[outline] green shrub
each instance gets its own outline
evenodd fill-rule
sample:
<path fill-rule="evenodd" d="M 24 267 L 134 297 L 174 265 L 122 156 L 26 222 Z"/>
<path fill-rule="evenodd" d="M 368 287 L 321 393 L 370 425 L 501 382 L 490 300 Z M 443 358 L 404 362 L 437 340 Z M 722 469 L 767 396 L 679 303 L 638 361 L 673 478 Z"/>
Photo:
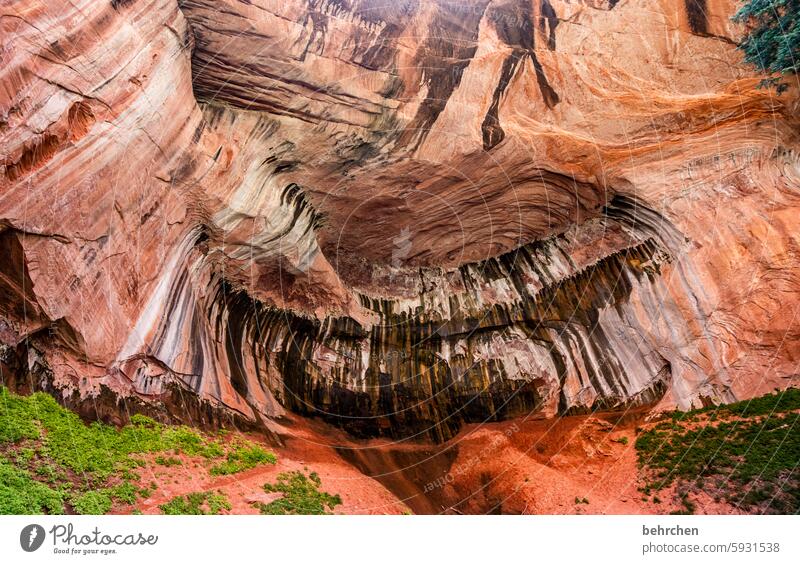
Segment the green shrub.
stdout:
<path fill-rule="evenodd" d="M 0 514 L 62 514 L 64 510 L 62 493 L 34 480 L 28 472 L 18 468 L 5 458 L 0 457 Z"/>
<path fill-rule="evenodd" d="M 784 75 L 796 73 L 800 67 L 800 0 L 748 0 L 733 17 L 734 21 L 747 24 L 747 31 L 739 47 L 744 52 L 745 60 L 752 64 L 761 71 L 772 74 L 777 73 Z M 761 85 L 776 85 L 779 94 L 789 86 L 779 78 L 773 77 L 762 81 Z"/>
<path fill-rule="evenodd" d="M 0 387 L 0 443 L 16 442 L 25 439 L 38 439 L 41 435 L 35 421 L 34 406 L 28 399 L 12 394 L 4 387 Z"/>
<path fill-rule="evenodd" d="M 274 464 L 278 461 L 274 454 L 265 450 L 257 445 L 246 445 L 238 444 L 227 455 L 227 460 L 214 466 L 210 470 L 211 475 L 227 475 L 237 473 L 254 467 L 263 464 Z"/>
<path fill-rule="evenodd" d="M 159 509 L 166 515 L 214 515 L 219 513 L 224 510 L 230 510 L 232 507 L 224 493 L 220 491 L 216 492 L 195 492 L 173 498 L 169 502 L 159 506 Z"/>
<path fill-rule="evenodd" d="M 154 459 L 157 464 L 168 467 L 177 466 L 183 465 L 182 464 L 181 460 L 171 456 L 167 457 L 160 455 Z"/>
<path fill-rule="evenodd" d="M 138 487 L 130 482 L 126 481 L 120 484 L 110 488 L 107 490 L 109 495 L 116 500 L 131 505 L 135 503 L 139 494 L 142 492 Z"/>
<path fill-rule="evenodd" d="M 268 504 L 261 503 L 257 504 L 262 514 L 279 515 L 293 514 L 314 515 L 325 515 L 336 506 L 342 503 L 340 495 L 332 495 L 326 492 L 319 491 L 321 481 L 318 475 L 313 471 L 307 478 L 301 471 L 280 473 L 275 484 L 265 484 L 264 489 L 268 492 L 281 492 L 284 496 Z"/>
<path fill-rule="evenodd" d="M 75 497 L 72 501 L 73 507 L 78 514 L 87 515 L 102 515 L 106 513 L 111 509 L 112 503 L 112 499 L 107 491 L 99 490 L 97 491 L 89 491 Z"/>

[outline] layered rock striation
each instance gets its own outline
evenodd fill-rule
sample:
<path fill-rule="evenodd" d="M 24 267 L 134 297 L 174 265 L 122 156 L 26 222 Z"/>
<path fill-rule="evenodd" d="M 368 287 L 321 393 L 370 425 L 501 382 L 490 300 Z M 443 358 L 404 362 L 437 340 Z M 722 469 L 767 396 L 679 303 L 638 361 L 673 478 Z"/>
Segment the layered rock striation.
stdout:
<path fill-rule="evenodd" d="M 795 381 L 799 331 L 797 214 L 800 198 L 798 86 L 779 96 L 762 88 L 735 48 L 734 2 L 604 1 L 344 1 L 130 1 L 65 3 L 11 2 L 0 9 L 4 40 L 0 68 L 0 335 L 4 381 L 53 391 L 75 406 L 103 406 L 101 416 L 112 417 L 114 402 L 124 400 L 130 410 L 160 410 L 170 417 L 213 423 L 225 418 L 270 429 L 288 411 L 324 418 L 358 436 L 447 440 L 464 424 L 518 416 L 535 417 L 646 405 L 665 409 L 745 398 Z"/>

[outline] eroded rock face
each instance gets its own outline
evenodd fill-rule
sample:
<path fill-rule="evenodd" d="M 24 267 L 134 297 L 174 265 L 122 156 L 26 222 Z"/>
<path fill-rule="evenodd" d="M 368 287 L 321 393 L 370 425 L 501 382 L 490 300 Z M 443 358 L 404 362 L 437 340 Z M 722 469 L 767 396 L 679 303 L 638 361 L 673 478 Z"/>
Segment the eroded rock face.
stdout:
<path fill-rule="evenodd" d="M 797 214 L 800 197 L 797 87 L 777 98 L 740 62 L 730 1 L 402 1 L 386 4 L 352 1 L 189 0 L 179 3 L 140 0 L 65 4 L 18 2 L 1 7 L 4 42 L 0 70 L 0 340 L 15 351 L 17 378 L 86 399 L 103 394 L 156 405 L 187 391 L 199 413 L 225 413 L 266 427 L 288 410 L 322 417 L 359 436 L 448 439 L 466 422 L 646 405 L 667 408 L 741 399 L 794 381 L 798 346 Z"/>

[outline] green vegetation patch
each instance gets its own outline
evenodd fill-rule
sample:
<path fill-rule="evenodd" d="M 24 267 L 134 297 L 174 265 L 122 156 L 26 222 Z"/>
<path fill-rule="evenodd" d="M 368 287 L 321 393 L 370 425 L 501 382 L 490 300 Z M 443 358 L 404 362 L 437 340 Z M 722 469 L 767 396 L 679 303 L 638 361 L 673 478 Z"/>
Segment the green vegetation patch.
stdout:
<path fill-rule="evenodd" d="M 85 515 L 102 515 L 106 513 L 111 509 L 112 503 L 111 497 L 107 491 L 103 490 L 98 490 L 94 491 L 88 491 L 77 496 L 72 501 L 73 507 L 77 513 Z"/>
<path fill-rule="evenodd" d="M 665 420 L 639 435 L 635 444 L 644 482 L 643 492 L 649 494 L 675 484 L 686 513 L 695 510 L 688 496 L 691 492 L 704 491 L 713 497 L 749 511 L 773 513 L 797 513 L 800 509 L 800 422 L 800 389 L 791 388 L 784 391 L 720 407 L 712 407 L 686 412 L 674 412 Z"/>
<path fill-rule="evenodd" d="M 87 425 L 74 413 L 62 407 L 50 396 L 43 392 L 21 397 L 0 386 L 0 514 L 38 513 L 62 513 L 72 509 L 78 513 L 96 514 L 109 512 L 114 502 L 133 505 L 139 497 L 148 497 L 154 488 L 138 488 L 133 482 L 140 480 L 136 470 L 145 465 L 144 455 L 159 453 L 155 463 L 167 466 L 181 465 L 181 460 L 167 454 L 184 454 L 221 462 L 211 467 L 212 474 L 230 474 L 262 464 L 275 463 L 275 456 L 250 441 L 240 440 L 230 447 L 223 446 L 224 433 L 213 438 L 185 426 L 163 425 L 148 417 L 140 415 L 132 415 L 130 424 L 120 428 L 96 422 Z"/>
<path fill-rule="evenodd" d="M 747 0 L 732 18 L 735 22 L 745 24 L 745 34 L 739 46 L 747 61 L 763 72 L 778 75 L 762 80 L 761 85 L 775 85 L 779 94 L 788 88 L 788 83 L 782 80 L 783 76 L 797 74 L 800 64 L 800 0 Z"/>
<path fill-rule="evenodd" d="M 158 506 L 164 515 L 214 515 L 219 514 L 223 511 L 229 511 L 232 507 L 225 494 L 220 491 L 215 492 L 196 492 L 174 498 L 167 503 Z"/>
<path fill-rule="evenodd" d="M 227 475 L 236 473 L 253 468 L 259 465 L 268 464 L 275 464 L 277 460 L 276 456 L 272 453 L 265 450 L 258 445 L 238 443 L 228 453 L 225 461 L 213 466 L 210 470 L 211 475 Z"/>
<path fill-rule="evenodd" d="M 271 515 L 285 515 L 289 514 L 304 515 L 325 515 L 336 506 L 342 503 L 340 495 L 332 495 L 319 489 L 321 481 L 317 473 L 313 472 L 308 476 L 299 471 L 280 473 L 275 484 L 265 484 L 264 488 L 266 492 L 282 492 L 283 497 L 267 504 L 257 503 L 261 513 Z"/>
<path fill-rule="evenodd" d="M 64 512 L 64 492 L 56 490 L 33 479 L 28 471 L 19 468 L 4 457 L 0 457 L 0 514 L 60 514 Z"/>
<path fill-rule="evenodd" d="M 170 456 L 167 457 L 160 455 L 153 460 L 157 463 L 156 464 L 165 466 L 169 467 L 182 465 L 182 461 L 180 459 Z"/>

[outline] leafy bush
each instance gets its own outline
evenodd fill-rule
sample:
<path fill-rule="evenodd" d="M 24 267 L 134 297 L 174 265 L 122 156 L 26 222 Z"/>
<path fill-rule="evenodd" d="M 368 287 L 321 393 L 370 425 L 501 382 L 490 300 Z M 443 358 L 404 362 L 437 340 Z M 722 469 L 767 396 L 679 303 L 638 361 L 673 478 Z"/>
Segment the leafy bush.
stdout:
<path fill-rule="evenodd" d="M 139 494 L 143 491 L 130 482 L 126 481 L 118 485 L 108 489 L 108 494 L 115 500 L 131 505 L 135 503 Z"/>
<path fill-rule="evenodd" d="M 800 67 L 800 0 L 748 0 L 733 17 L 734 21 L 747 24 L 747 33 L 738 47 L 745 53 L 745 60 L 764 72 L 785 74 L 796 73 Z M 779 94 L 788 87 L 779 77 L 762 80 L 762 85 L 777 85 Z"/>
<path fill-rule="evenodd" d="M 167 457 L 160 455 L 153 460 L 158 464 L 169 467 L 182 465 L 181 460 L 171 456 Z"/>
<path fill-rule="evenodd" d="M 0 514 L 62 514 L 64 510 L 62 493 L 34 480 L 29 473 L 16 467 L 4 458 L 0 457 Z"/>
<path fill-rule="evenodd" d="M 283 497 L 268 504 L 261 503 L 257 504 L 262 514 L 279 515 L 293 514 L 312 515 L 321 515 L 328 514 L 327 510 L 331 510 L 342 503 L 340 495 L 332 495 L 326 492 L 319 491 L 321 481 L 318 475 L 313 471 L 307 478 L 301 471 L 280 473 L 275 484 L 265 484 L 264 489 L 268 492 L 277 492 L 284 493 Z"/>
<path fill-rule="evenodd" d="M 214 515 L 219 513 L 224 510 L 230 510 L 232 507 L 224 493 L 220 491 L 216 492 L 195 492 L 182 496 L 177 496 L 167 503 L 159 506 L 159 509 L 166 515 Z"/>
<path fill-rule="evenodd" d="M 18 442 L 23 439 L 37 439 L 41 435 L 35 421 L 32 402 L 24 398 L 11 394 L 4 387 L 0 387 L 0 443 Z"/>
<path fill-rule="evenodd" d="M 237 473 L 254 467 L 261 464 L 274 464 L 278 461 L 273 453 L 268 452 L 257 445 L 249 445 L 237 444 L 234 449 L 228 452 L 226 461 L 212 467 L 209 472 L 213 475 L 227 475 Z"/>
<path fill-rule="evenodd" d="M 111 509 L 112 503 L 112 499 L 107 491 L 100 490 L 98 491 L 88 491 L 76 497 L 72 500 L 72 504 L 76 512 L 83 515 L 101 515 L 106 513 Z"/>

